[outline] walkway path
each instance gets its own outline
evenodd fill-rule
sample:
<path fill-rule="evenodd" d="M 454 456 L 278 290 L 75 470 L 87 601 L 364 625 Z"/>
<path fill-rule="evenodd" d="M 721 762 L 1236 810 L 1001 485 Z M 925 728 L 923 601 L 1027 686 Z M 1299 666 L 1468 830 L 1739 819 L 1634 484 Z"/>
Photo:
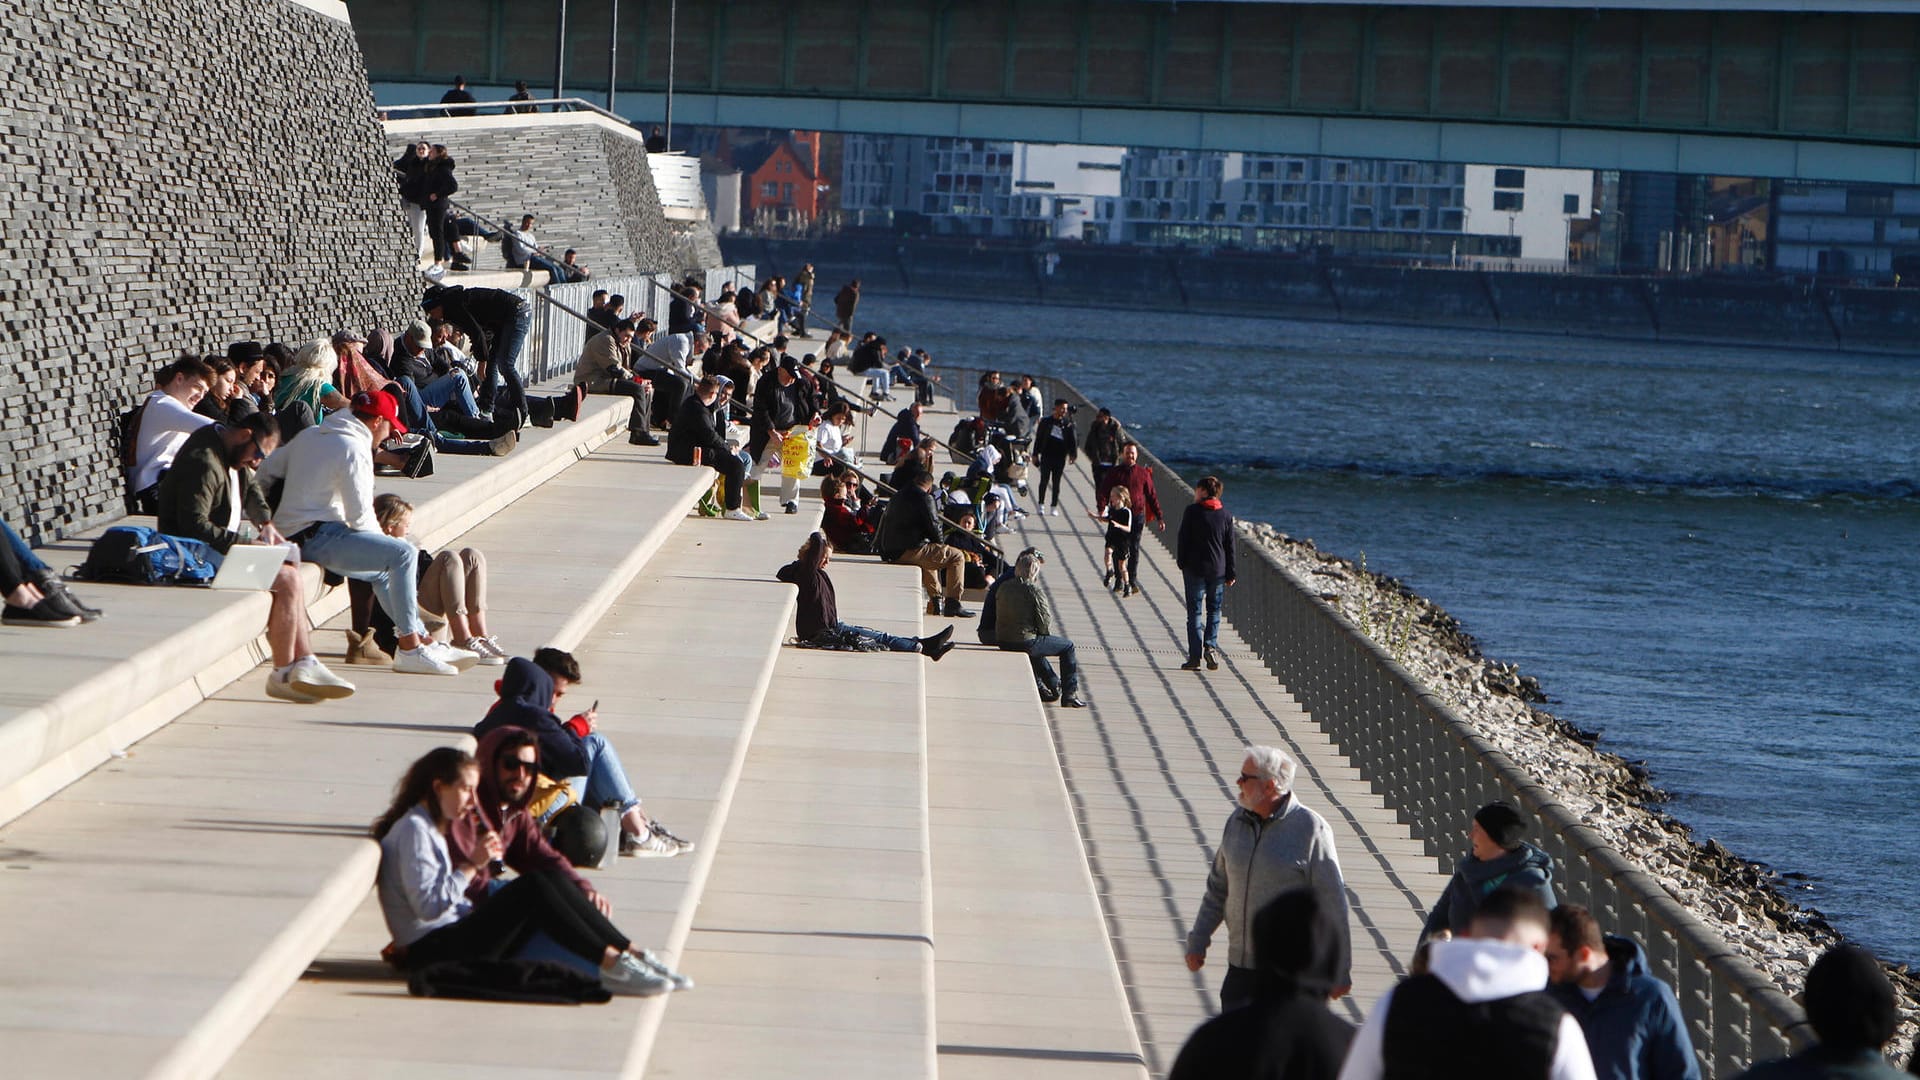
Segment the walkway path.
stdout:
<path fill-rule="evenodd" d="M 1049 558 L 1043 576 L 1059 625 L 1077 644 L 1088 711 L 1047 711 L 1149 1068 L 1164 1076 L 1192 1028 L 1216 1011 L 1227 951 L 1225 927 L 1217 932 L 1206 968 L 1189 974 L 1182 961 L 1184 939 L 1204 890 L 1210 857 L 1228 815 L 1245 742 L 1277 745 L 1302 760 L 1296 789 L 1303 801 L 1327 818 L 1334 833 L 1353 911 L 1355 993 L 1335 1008 L 1355 1020 L 1403 973 L 1425 913 L 1447 878 L 1228 625 L 1221 630 L 1222 666 L 1218 672 L 1183 672 L 1185 636 L 1181 578 L 1171 554 L 1156 537 L 1145 539 L 1139 571 L 1144 590 L 1122 601 L 1101 583 L 1102 530 L 1089 517 L 1093 487 L 1083 468 L 1070 469 L 1060 516 L 1029 516 L 1010 548 L 1032 543 Z M 1161 493 L 1175 529 L 1183 508 L 1178 493 Z"/>

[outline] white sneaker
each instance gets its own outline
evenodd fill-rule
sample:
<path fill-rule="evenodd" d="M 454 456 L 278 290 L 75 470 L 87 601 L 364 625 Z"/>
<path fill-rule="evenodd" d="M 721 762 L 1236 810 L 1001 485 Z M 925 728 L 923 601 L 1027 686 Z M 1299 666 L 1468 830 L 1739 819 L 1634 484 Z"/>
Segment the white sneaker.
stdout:
<path fill-rule="evenodd" d="M 764 511 L 755 511 L 753 515 L 753 519 L 759 521 L 764 521 L 769 520 L 769 514 Z"/>
<path fill-rule="evenodd" d="M 680 855 L 682 850 L 675 841 L 657 833 L 650 832 L 644 836 L 623 832 L 620 838 L 619 854 L 624 857 L 655 858 L 666 858 Z"/>
<path fill-rule="evenodd" d="M 674 981 L 656 972 L 639 958 L 629 953 L 621 953 L 611 968 L 602 967 L 601 972 L 601 981 L 604 988 L 613 994 L 645 997 L 656 996 L 674 989 Z"/>
<path fill-rule="evenodd" d="M 316 659 L 309 657 L 295 663 L 289 675 L 289 681 L 293 687 L 317 699 L 335 699 L 348 697 L 355 693 L 355 686 L 333 673 Z"/>
<path fill-rule="evenodd" d="M 465 671 L 482 662 L 480 654 L 446 643 L 430 642 L 422 646 L 425 649 L 432 650 L 442 662 L 454 667 L 456 671 Z"/>
<path fill-rule="evenodd" d="M 265 691 L 269 697 L 301 704 L 312 703 L 320 700 L 317 696 L 306 693 L 292 684 L 289 677 L 290 673 L 270 672 Z"/>
<path fill-rule="evenodd" d="M 459 674 L 459 670 L 439 657 L 432 645 L 427 645 L 411 650 L 398 650 L 392 666 L 396 673 L 453 676 Z"/>
<path fill-rule="evenodd" d="M 507 659 L 504 653 L 496 651 L 486 638 L 476 636 L 461 642 L 459 647 L 464 651 L 471 653 L 478 657 L 478 664 L 484 666 L 503 666 Z"/>
<path fill-rule="evenodd" d="M 723 515 L 726 520 L 743 521 L 750 521 L 755 520 L 754 516 L 741 509 L 736 508 L 728 511 Z"/>
<path fill-rule="evenodd" d="M 641 963 L 669 980 L 675 992 L 693 989 L 695 984 L 691 978 L 672 969 L 649 950 L 643 949 L 638 952 L 637 956 Z"/>

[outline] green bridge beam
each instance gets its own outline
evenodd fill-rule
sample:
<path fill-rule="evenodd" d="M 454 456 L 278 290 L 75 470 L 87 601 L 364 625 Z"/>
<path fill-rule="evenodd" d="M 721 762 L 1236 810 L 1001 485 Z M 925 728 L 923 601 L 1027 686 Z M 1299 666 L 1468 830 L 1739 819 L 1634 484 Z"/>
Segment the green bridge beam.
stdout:
<path fill-rule="evenodd" d="M 1181 144 L 1297 151 L 1308 132 L 1318 144 L 1389 143 L 1390 156 L 1424 156 L 1463 143 L 1532 150 L 1495 160 L 1543 163 L 1542 156 L 1598 167 L 1670 167 L 1723 153 L 1784 168 L 1767 174 L 1913 181 L 1920 142 L 1920 11 L 1901 1 L 1868 10 L 1788 10 L 1846 4 L 1745 2 L 1752 10 L 1595 9 L 1548 0 L 1520 5 L 1163 2 L 1106 0 L 679 0 L 675 117 L 774 126 L 1035 138 L 1034 131 L 1111 131 L 1116 113 L 1127 144 L 1178 136 Z M 458 73 L 483 83 L 552 85 L 555 3 L 521 0 L 348 0 L 374 83 L 443 85 Z M 623 110 L 640 116 L 666 89 L 668 0 L 621 0 L 618 82 Z M 607 84 L 608 0 L 569 0 L 568 92 L 602 93 Z M 875 117 L 892 118 L 893 127 L 845 127 Z M 984 120 L 1006 121 L 1011 127 L 969 132 Z M 1706 171 L 1754 172 L 1729 160 Z M 1244 143 L 1270 134 L 1286 145 Z"/>

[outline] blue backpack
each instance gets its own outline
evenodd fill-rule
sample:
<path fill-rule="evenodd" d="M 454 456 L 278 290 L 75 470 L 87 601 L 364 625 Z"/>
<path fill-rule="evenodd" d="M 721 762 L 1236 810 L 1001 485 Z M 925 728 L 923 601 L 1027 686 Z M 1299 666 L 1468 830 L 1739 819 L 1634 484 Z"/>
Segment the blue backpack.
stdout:
<path fill-rule="evenodd" d="M 72 575 L 86 581 L 150 585 L 209 585 L 217 574 L 220 557 L 211 546 L 200 540 L 165 535 L 153 527 L 137 525 L 118 525 L 109 528 L 93 542 L 85 562 Z"/>

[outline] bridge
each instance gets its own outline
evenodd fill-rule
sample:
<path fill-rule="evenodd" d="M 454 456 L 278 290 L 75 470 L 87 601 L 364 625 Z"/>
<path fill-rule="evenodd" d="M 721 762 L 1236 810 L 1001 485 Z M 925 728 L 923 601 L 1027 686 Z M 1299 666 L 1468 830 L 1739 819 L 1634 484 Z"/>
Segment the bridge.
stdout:
<path fill-rule="evenodd" d="M 682 123 L 1609 169 L 1754 175 L 1796 179 L 1920 183 L 1920 0 L 1691 0 L 1686 11 L 1658 0 L 1374 3 L 1156 2 L 1136 0 L 629 0 L 575 0 L 567 6 L 565 89 L 606 88 L 610 63 L 622 114 L 663 116 L 671 71 L 673 120 Z M 481 0 L 348 0 L 355 29 L 382 103 L 433 101 L 457 73 L 479 86 L 554 84 L 558 4 Z"/>

